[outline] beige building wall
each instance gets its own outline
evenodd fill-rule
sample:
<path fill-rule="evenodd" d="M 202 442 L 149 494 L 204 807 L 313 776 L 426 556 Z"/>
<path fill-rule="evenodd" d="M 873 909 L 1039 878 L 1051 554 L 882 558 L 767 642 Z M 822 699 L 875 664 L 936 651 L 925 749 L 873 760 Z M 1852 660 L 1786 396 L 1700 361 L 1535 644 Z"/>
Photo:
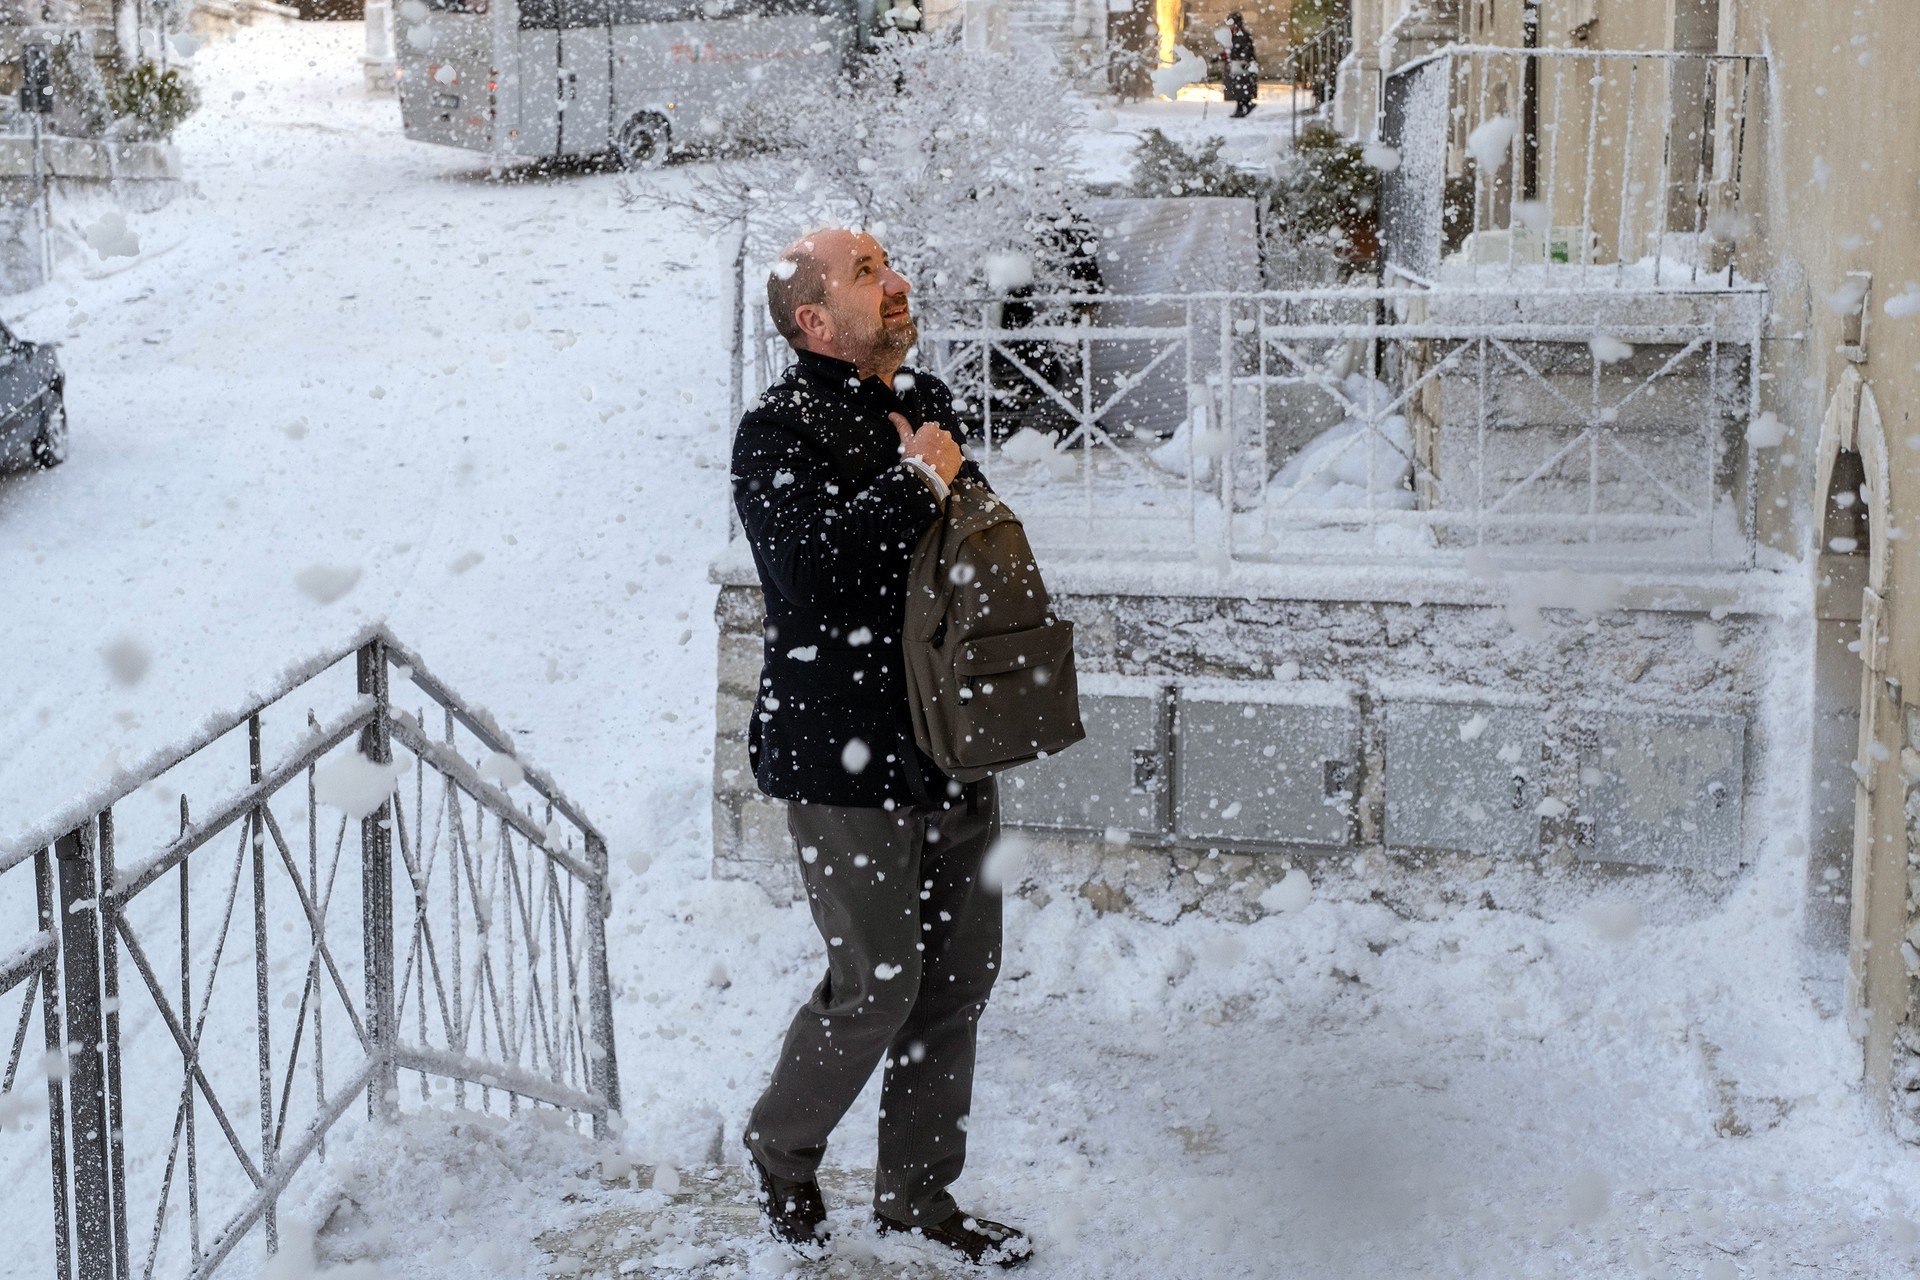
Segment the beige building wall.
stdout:
<path fill-rule="evenodd" d="M 1513 200 L 1531 193 L 1531 223 L 1586 232 L 1566 238 L 1578 260 L 1602 264 L 1636 262 L 1658 253 L 1689 262 L 1714 260 L 1690 242 L 1706 233 L 1732 182 L 1744 108 L 1758 113 L 1765 80 L 1739 61 L 1670 60 L 1662 52 L 1726 53 L 1716 0 L 1545 0 L 1538 6 L 1532 47 L 1568 51 L 1575 57 L 1528 57 L 1527 7 L 1515 0 L 1468 0 L 1459 17 L 1464 43 L 1516 51 L 1463 57 L 1455 68 L 1454 100 L 1466 108 L 1454 123 L 1454 172 L 1463 171 L 1469 134 L 1486 120 L 1502 116 L 1533 126 L 1536 145 L 1530 186 L 1522 178 L 1525 131 L 1515 135 L 1508 169 L 1480 177 L 1480 230 L 1501 230 L 1515 224 Z M 1534 102 L 1532 122 L 1521 119 L 1529 95 Z"/>
<path fill-rule="evenodd" d="M 1910 5 L 1789 0 L 1541 0 L 1539 47 L 1764 55 L 1764 73 L 1753 86 L 1738 208 L 1715 196 L 1711 205 L 1738 239 L 1738 275 L 1767 284 L 1774 318 L 1762 354 L 1762 402 L 1787 429 L 1783 443 L 1760 454 L 1755 519 L 1764 562 L 1813 575 L 1815 610 L 1803 654 L 1815 683 L 1805 745 L 1814 810 L 1810 835 L 1809 935 L 1815 946 L 1847 949 L 1849 997 L 1862 1017 L 1866 1079 L 1905 1137 L 1920 1138 L 1920 931 L 1920 830 L 1920 462 L 1920 77 L 1920 31 Z M 1735 94 L 1724 70 L 1694 86 L 1643 71 L 1635 82 L 1619 63 L 1603 73 L 1594 124 L 1554 101 L 1552 81 L 1539 85 L 1540 198 L 1554 201 L 1553 223 L 1582 198 L 1591 154 L 1598 261 L 1648 252 L 1647 232 L 1677 225 L 1691 194 L 1650 182 L 1622 194 L 1619 173 L 1661 146 L 1669 121 L 1697 111 L 1708 128 L 1723 128 Z M 1356 72 L 1342 80 L 1341 125 L 1362 137 L 1372 130 L 1371 66 L 1393 67 L 1430 50 L 1405 35 L 1418 26 L 1427 38 L 1519 49 L 1525 41 L 1522 0 L 1442 0 L 1414 19 L 1399 0 L 1355 0 Z M 1519 103 L 1520 58 L 1492 55 L 1455 84 L 1455 157 L 1474 125 Z M 1483 226 L 1508 226 L 1514 192 L 1482 189 Z"/>
<path fill-rule="evenodd" d="M 1920 53 L 1920 30 L 1906 5 L 1803 4 L 1796 0 L 1740 0 L 1728 24 L 1735 45 L 1769 53 L 1773 101 L 1761 235 L 1748 241 L 1745 270 L 1769 280 L 1779 321 L 1771 352 L 1773 391 L 1791 433 L 1781 451 L 1781 477 L 1805 497 L 1818 527 L 1800 531 L 1824 584 L 1821 612 L 1831 621 L 1813 658 L 1820 678 L 1815 707 L 1849 699 L 1861 711 L 1850 911 L 1852 995 L 1866 1014 L 1866 1067 L 1875 1092 L 1893 1088 L 1896 1118 L 1912 1137 L 1915 1114 L 1906 1110 L 1916 1049 L 1909 930 L 1914 918 L 1909 819 L 1915 697 L 1920 694 L 1920 569 L 1911 540 L 1920 534 L 1920 422 L 1920 315 L 1887 314 L 1886 305 L 1920 276 L 1920 145 L 1920 86 L 1910 71 Z M 1848 631 L 1861 636 L 1860 653 L 1831 652 Z M 1861 284 L 1870 284 L 1862 314 L 1848 314 Z M 1857 629 L 1846 614 L 1865 615 Z"/>
<path fill-rule="evenodd" d="M 1217 33 L 1225 25 L 1227 13 L 1238 11 L 1242 14 L 1255 45 L 1257 57 L 1263 68 L 1263 78 L 1276 74 L 1288 50 L 1291 31 L 1291 0 L 1181 0 L 1177 5 L 1163 5 L 1162 8 L 1177 8 L 1182 30 L 1177 34 L 1184 45 L 1209 62 L 1215 75 L 1220 71 Z"/>

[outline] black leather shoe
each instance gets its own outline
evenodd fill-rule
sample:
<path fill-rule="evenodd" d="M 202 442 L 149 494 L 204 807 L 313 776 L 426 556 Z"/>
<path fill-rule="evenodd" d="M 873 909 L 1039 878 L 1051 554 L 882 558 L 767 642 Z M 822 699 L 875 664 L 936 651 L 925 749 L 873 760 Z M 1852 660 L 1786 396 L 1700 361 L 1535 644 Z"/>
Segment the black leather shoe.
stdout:
<path fill-rule="evenodd" d="M 957 1210 L 944 1221 L 930 1225 L 907 1225 L 876 1214 L 875 1221 L 880 1234 L 904 1234 L 919 1237 L 959 1254 L 975 1264 L 1009 1269 L 1025 1263 L 1032 1254 L 1032 1243 L 1024 1233 L 1012 1227 Z"/>
<path fill-rule="evenodd" d="M 817 1260 L 826 1257 L 829 1240 L 824 1204 L 817 1180 L 791 1181 L 779 1178 L 771 1173 L 743 1140 L 761 1218 L 772 1238 L 789 1246 L 802 1257 Z"/>

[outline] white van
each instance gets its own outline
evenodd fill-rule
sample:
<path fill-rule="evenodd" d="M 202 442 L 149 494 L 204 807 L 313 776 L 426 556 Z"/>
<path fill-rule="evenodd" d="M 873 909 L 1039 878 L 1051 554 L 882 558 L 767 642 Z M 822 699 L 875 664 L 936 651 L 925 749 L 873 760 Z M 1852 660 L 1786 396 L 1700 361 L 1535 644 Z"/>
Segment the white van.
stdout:
<path fill-rule="evenodd" d="M 751 115 L 755 103 L 789 88 L 819 85 L 825 92 L 853 54 L 870 0 L 406 0 L 395 7 L 403 127 L 409 138 L 514 157 L 590 156 L 612 152 L 631 168 L 657 163 L 672 144 L 714 140 Z"/>

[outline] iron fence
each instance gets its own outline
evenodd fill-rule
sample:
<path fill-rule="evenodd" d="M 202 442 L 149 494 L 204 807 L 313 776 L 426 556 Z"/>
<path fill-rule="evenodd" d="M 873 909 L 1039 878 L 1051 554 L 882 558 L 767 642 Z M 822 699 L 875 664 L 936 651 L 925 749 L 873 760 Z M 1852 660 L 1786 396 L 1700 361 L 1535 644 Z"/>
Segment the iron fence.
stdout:
<path fill-rule="evenodd" d="M 60 1087 L 44 1088 L 46 1080 L 61 1081 L 67 1066 L 60 995 L 60 943 L 57 927 L 52 857 L 47 849 L 39 848 L 26 858 L 11 859 L 0 873 L 0 901 L 5 907 L 5 936 L 14 940 L 0 962 L 0 1017 L 18 1001 L 18 1015 L 0 1024 L 13 1027 L 4 1069 L 0 1076 L 0 1135 L 29 1133 L 34 1122 L 33 1088 L 42 1087 L 49 1146 L 58 1152 L 67 1150 L 68 1134 L 65 1093 Z M 72 1275 L 68 1244 L 71 1228 L 67 1183 L 57 1163 L 50 1181 L 27 1167 L 7 1169 L 8 1200 L 52 1225 L 53 1262 L 62 1278 Z"/>
<path fill-rule="evenodd" d="M 1055 553 L 1148 560 L 1393 563 L 1458 560 L 1479 547 L 1516 562 L 1589 562 L 1660 568 L 1742 567 L 1752 561 L 1751 462 L 1743 435 L 1756 395 L 1754 351 L 1766 311 L 1760 291 L 1607 291 L 1600 307 L 1588 295 L 1401 288 L 1174 295 L 1077 295 L 1018 301 L 1029 322 L 1009 328 L 1005 300 L 923 305 L 919 364 L 948 382 L 994 483 L 1019 509 L 1036 543 Z M 790 354 L 762 327 L 754 347 L 759 382 L 772 379 Z"/>
<path fill-rule="evenodd" d="M 456 696 L 383 628 L 372 629 L 348 648 L 304 665 L 244 713 L 223 718 L 0 854 L 0 889 L 31 868 L 35 930 L 0 968 L 0 999 L 24 992 L 0 1104 L 22 1114 L 29 1084 L 46 1092 L 52 1256 L 30 1268 L 69 1280 L 211 1274 L 250 1240 L 271 1254 L 288 1197 L 308 1211 L 323 1184 L 302 1174 L 360 1119 L 392 1120 L 411 1102 L 501 1111 L 550 1106 L 604 1134 L 620 1105 L 604 932 L 608 903 L 606 842 L 547 776 L 518 762 L 510 734 Z M 22 1052 L 37 1014 L 47 1051 L 37 1067 Z"/>
<path fill-rule="evenodd" d="M 1280 61 L 1275 78 L 1297 90 L 1289 111 L 1290 135 L 1296 143 L 1303 127 L 1319 118 L 1320 112 L 1332 102 L 1340 66 L 1351 51 L 1350 16 L 1344 15 L 1310 38 L 1292 45 Z M 1309 97 L 1303 109 L 1300 98 L 1302 92 Z"/>
<path fill-rule="evenodd" d="M 1423 283 L 1553 285 L 1578 279 L 1582 287 L 1664 288 L 1732 283 L 1739 241 L 1747 230 L 1746 176 L 1757 147 L 1765 59 L 1750 55 L 1453 46 L 1405 64 L 1385 76 L 1380 139 L 1397 153 L 1397 166 L 1384 176 L 1383 219 L 1388 266 L 1400 278 Z"/>

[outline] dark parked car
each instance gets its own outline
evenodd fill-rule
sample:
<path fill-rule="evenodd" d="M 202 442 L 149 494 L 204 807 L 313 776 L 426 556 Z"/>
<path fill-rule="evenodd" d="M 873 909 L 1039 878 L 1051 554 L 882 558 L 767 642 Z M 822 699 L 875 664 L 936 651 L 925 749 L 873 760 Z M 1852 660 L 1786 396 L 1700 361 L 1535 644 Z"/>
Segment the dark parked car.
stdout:
<path fill-rule="evenodd" d="M 67 421 L 63 397 L 64 377 L 56 356 L 54 344 L 25 342 L 0 324 L 0 471 L 33 467 L 50 468 L 65 460 L 67 445 Z"/>

